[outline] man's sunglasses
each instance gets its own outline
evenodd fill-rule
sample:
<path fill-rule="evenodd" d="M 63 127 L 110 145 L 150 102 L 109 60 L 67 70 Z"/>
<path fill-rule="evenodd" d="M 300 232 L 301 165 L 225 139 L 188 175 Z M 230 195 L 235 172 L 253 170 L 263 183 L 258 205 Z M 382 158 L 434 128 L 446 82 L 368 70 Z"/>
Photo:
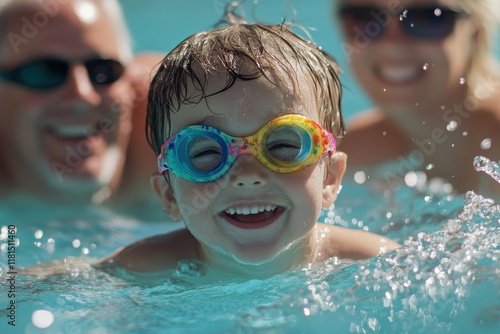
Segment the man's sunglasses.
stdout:
<path fill-rule="evenodd" d="M 396 18 L 403 28 L 403 31 L 410 37 L 422 40 L 437 40 L 444 39 L 452 33 L 456 22 L 459 16 L 466 16 L 465 12 L 453 10 L 453 9 L 434 6 L 408 8 L 398 13 L 391 13 L 388 9 L 366 6 L 344 6 L 340 8 L 339 12 L 345 32 L 349 38 L 353 39 L 361 35 L 367 36 L 371 39 L 375 39 L 381 36 L 392 19 Z"/>
<path fill-rule="evenodd" d="M 72 63 L 68 61 L 54 58 L 46 58 L 30 62 L 9 70 L 4 70 L 0 71 L 0 80 L 9 81 L 33 90 L 50 90 L 61 86 L 66 82 Z M 88 72 L 89 78 L 94 86 L 107 85 L 111 84 L 119 79 L 124 72 L 124 67 L 118 60 L 97 58 L 88 60 L 82 62 Z"/>

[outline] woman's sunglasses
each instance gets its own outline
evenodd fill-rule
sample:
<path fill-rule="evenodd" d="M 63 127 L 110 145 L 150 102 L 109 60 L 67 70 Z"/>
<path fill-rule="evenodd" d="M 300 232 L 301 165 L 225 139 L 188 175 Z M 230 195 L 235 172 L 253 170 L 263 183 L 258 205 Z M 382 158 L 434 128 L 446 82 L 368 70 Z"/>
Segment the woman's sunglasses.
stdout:
<path fill-rule="evenodd" d="M 61 86 L 66 82 L 70 69 L 72 63 L 68 61 L 54 58 L 46 58 L 37 60 L 24 64 L 13 69 L 0 71 L 0 79 L 14 83 L 33 90 L 47 90 L 56 88 Z M 82 62 L 88 72 L 89 78 L 94 86 L 104 85 L 108 85 L 118 80 L 124 72 L 124 67 L 118 60 L 97 58 L 88 60 Z"/>
<path fill-rule="evenodd" d="M 434 6 L 408 8 L 398 13 L 391 13 L 388 9 L 366 6 L 344 6 L 340 8 L 339 12 L 345 32 L 349 38 L 353 39 L 362 36 L 366 36 L 371 39 L 375 39 L 381 36 L 390 22 L 394 17 L 398 20 L 407 36 L 417 39 L 424 40 L 438 40 L 446 38 L 453 32 L 456 21 L 459 16 L 466 16 L 466 12 Z"/>

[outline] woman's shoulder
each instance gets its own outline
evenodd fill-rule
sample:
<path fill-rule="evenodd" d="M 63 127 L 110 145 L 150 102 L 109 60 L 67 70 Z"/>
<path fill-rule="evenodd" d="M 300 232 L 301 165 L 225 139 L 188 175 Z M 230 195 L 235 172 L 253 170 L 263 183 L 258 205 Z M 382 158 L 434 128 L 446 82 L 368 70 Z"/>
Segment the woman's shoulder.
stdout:
<path fill-rule="evenodd" d="M 411 151 L 411 139 L 392 121 L 382 112 L 376 109 L 372 109 L 359 113 L 348 121 L 347 133 L 342 143 L 341 148 L 349 157 L 349 166 L 359 166 L 379 164 L 406 154 Z"/>

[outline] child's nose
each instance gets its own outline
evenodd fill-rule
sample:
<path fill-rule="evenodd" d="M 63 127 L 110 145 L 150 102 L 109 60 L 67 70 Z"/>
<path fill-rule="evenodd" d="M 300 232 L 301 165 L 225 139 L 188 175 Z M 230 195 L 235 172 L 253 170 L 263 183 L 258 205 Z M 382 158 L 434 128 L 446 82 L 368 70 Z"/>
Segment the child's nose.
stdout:
<path fill-rule="evenodd" d="M 248 154 L 244 154 L 237 158 L 234 164 L 229 171 L 230 175 L 229 184 L 234 187 L 238 188 L 253 187 L 261 187 L 267 184 L 268 180 L 268 171 L 266 167 L 259 162 L 256 158 Z"/>

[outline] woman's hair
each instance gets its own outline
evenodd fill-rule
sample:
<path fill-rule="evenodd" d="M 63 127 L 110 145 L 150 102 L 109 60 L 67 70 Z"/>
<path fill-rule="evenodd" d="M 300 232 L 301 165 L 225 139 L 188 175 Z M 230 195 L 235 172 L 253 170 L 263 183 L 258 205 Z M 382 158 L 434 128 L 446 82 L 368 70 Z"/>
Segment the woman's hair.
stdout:
<path fill-rule="evenodd" d="M 119 53 L 123 62 L 127 62 L 131 60 L 133 56 L 132 49 L 132 44 L 130 34 L 126 24 L 121 6 L 117 0 L 91 0 L 95 5 L 102 7 L 107 17 L 112 24 L 115 30 L 115 35 L 118 41 Z M 49 0 L 0 0 L 0 33 L 2 36 L 6 36 L 8 32 L 6 31 L 7 27 L 8 18 L 12 15 L 14 11 L 21 10 L 25 8 L 32 8 L 40 10 L 43 15 L 49 19 L 59 11 L 60 1 L 63 5 L 69 1 Z M 33 18 L 28 17 L 28 21 Z M 75 0 L 69 0 L 76 2 Z"/>
<path fill-rule="evenodd" d="M 474 21 L 479 30 L 478 38 L 475 45 L 472 55 L 470 72 L 467 79 L 472 92 L 484 85 L 490 85 L 499 79 L 498 67 L 497 60 L 494 55 L 492 46 L 500 25 L 500 4 L 498 0 L 455 0 L 458 6 L 462 8 Z"/>
<path fill-rule="evenodd" d="M 195 34 L 183 41 L 165 57 L 151 84 L 148 99 L 147 126 L 148 141 L 156 154 L 160 154 L 161 145 L 170 137 L 170 119 L 171 113 L 177 112 L 182 104 L 198 104 L 208 97 L 215 95 L 230 88 L 236 80 L 252 80 L 263 77 L 277 86 L 287 80 L 296 88 L 299 82 L 311 82 L 314 87 L 312 91 L 316 93 L 320 123 L 339 139 L 343 137 L 344 129 L 340 104 L 342 91 L 338 76 L 339 68 L 334 59 L 311 42 L 297 35 L 286 25 L 269 25 L 238 23 L 229 22 L 229 26 Z M 207 92 L 208 75 L 222 75 L 226 78 L 225 86 L 217 92 Z M 303 72 L 307 75 L 306 79 L 299 77 Z M 300 72 L 295 71 L 298 66 Z"/>

